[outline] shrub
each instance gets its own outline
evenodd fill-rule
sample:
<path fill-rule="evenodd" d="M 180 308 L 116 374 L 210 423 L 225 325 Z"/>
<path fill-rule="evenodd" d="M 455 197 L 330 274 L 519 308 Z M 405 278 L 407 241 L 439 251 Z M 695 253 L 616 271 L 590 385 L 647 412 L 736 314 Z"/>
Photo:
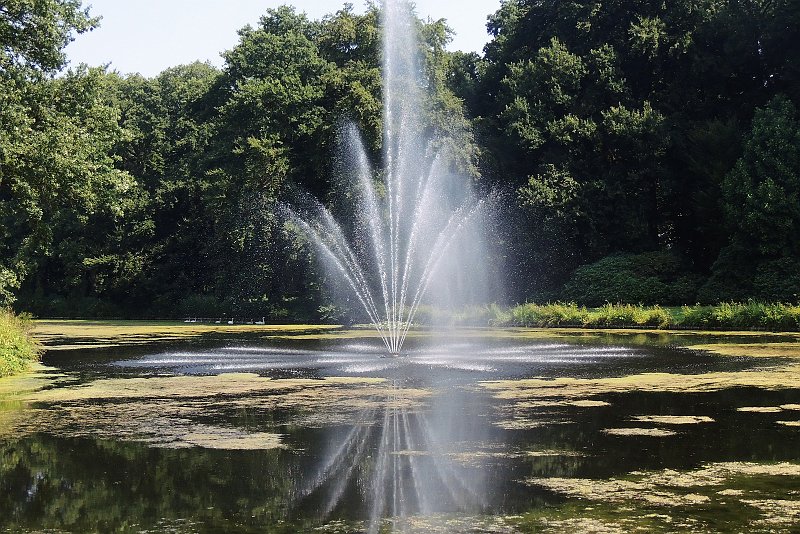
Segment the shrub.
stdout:
<path fill-rule="evenodd" d="M 41 346 L 30 334 L 30 320 L 24 316 L 17 316 L 6 310 L 0 310 L 0 376 L 7 376 L 27 370 L 31 364 L 38 359 L 42 351 Z"/>
<path fill-rule="evenodd" d="M 756 267 L 753 256 L 752 249 L 737 243 L 734 243 L 722 249 L 712 268 L 712 274 L 699 289 L 697 295 L 697 300 L 704 304 L 714 304 L 727 301 L 738 301 L 745 300 L 753 295 L 752 285 Z"/>
<path fill-rule="evenodd" d="M 658 306 L 647 308 L 640 305 L 620 304 L 607 304 L 596 310 L 591 312 L 586 326 L 615 327 L 638 326 L 648 326 L 664 328 L 670 325 L 672 321 L 672 316 L 665 310 Z"/>
<path fill-rule="evenodd" d="M 66 297 L 56 296 L 51 298 L 41 299 L 33 299 L 27 302 L 27 308 L 40 317 L 61 318 L 119 318 L 125 315 L 122 308 L 110 302 L 94 297 Z"/>
<path fill-rule="evenodd" d="M 710 306 L 683 306 L 681 317 L 678 324 L 683 327 L 694 328 L 706 328 L 711 327 L 713 319 L 713 308 Z"/>
<path fill-rule="evenodd" d="M 761 263 L 758 267 L 753 280 L 753 292 L 756 297 L 766 302 L 776 302 L 789 301 L 796 302 L 800 296 L 800 263 L 792 258 L 783 258 Z"/>
<path fill-rule="evenodd" d="M 797 331 L 800 327 L 800 306 L 779 303 L 769 304 L 753 301 L 745 303 L 723 303 L 713 306 L 704 306 L 684 307 L 682 316 L 678 322 L 679 326 L 698 328 L 753 329 L 766 329 L 778 331 Z"/>
<path fill-rule="evenodd" d="M 607 257 L 595 263 L 578 268 L 563 288 L 563 298 L 589 306 L 601 306 L 608 302 L 616 302 L 634 304 L 683 304 L 694 301 L 698 283 L 697 277 L 685 273 L 679 260 L 670 252 L 650 252 L 636 255 L 617 255 Z"/>
<path fill-rule="evenodd" d="M 510 309 L 510 318 L 509 323 L 516 326 L 539 327 L 574 326 L 582 326 L 586 324 L 588 317 L 588 310 L 573 303 L 550 303 L 543 305 L 539 305 L 531 303 L 527 303 Z"/>
<path fill-rule="evenodd" d="M 573 303 L 566 304 L 562 303 L 540 305 L 528 303 L 513 307 L 505 314 L 506 318 L 493 324 L 535 327 L 572 326 L 595 327 L 645 327 L 662 328 L 677 327 L 707 329 L 767 329 L 777 331 L 800 331 L 800 305 L 749 301 L 745 303 L 723 303 L 713 306 L 683 306 L 679 312 L 672 312 L 659 306 L 646 307 L 641 305 L 621 304 L 606 304 L 598 308 L 588 310 Z"/>

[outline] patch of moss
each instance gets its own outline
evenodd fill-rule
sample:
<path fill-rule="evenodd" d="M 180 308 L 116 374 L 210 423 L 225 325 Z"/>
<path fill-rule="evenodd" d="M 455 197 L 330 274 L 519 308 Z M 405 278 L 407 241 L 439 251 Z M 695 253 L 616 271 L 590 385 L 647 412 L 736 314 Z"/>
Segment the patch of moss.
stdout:
<path fill-rule="evenodd" d="M 274 380 L 251 374 L 225 374 L 217 376 L 166 376 L 147 378 L 104 379 L 78 384 L 41 389 L 38 383 L 31 382 L 26 390 L 16 392 L 14 409 L 0 411 L 0 437 L 17 437 L 42 432 L 60 436 L 101 438 L 143 442 L 155 447 L 193 447 L 240 449 L 264 449 L 281 447 L 280 432 L 251 430 L 209 425 L 203 422 L 210 416 L 222 415 L 225 410 L 281 410 L 292 414 L 289 423 L 304 426 L 360 423 L 362 418 L 371 424 L 373 420 L 364 415 L 380 409 L 393 408 L 413 409 L 421 407 L 431 393 L 427 390 L 395 387 L 383 379 L 371 378 L 334 377 L 323 379 L 296 379 Z"/>
<path fill-rule="evenodd" d="M 736 410 L 742 412 L 759 413 L 779 413 L 783 410 L 779 407 L 775 406 L 759 406 L 755 407 L 740 407 Z"/>
<path fill-rule="evenodd" d="M 763 369 L 752 369 L 740 371 L 701 373 L 693 375 L 669 373 L 645 373 L 620 377 L 604 378 L 569 378 L 486 381 L 479 384 L 499 399 L 529 402 L 533 400 L 544 400 L 561 399 L 568 400 L 592 398 L 602 395 L 633 392 L 686 393 L 713 392 L 731 388 L 748 387 L 770 390 L 795 389 L 800 381 L 800 363 Z"/>
<path fill-rule="evenodd" d="M 732 531 L 759 530 L 765 528 L 786 528 L 797 523 L 800 510 L 800 500 L 787 499 L 786 495 L 792 494 L 787 487 L 796 487 L 800 465 L 791 463 L 762 464 L 743 462 L 723 462 L 706 465 L 694 470 L 682 471 L 670 470 L 633 472 L 626 476 L 606 479 L 552 478 L 531 478 L 525 482 L 577 500 L 568 502 L 554 511 L 543 510 L 525 518 L 528 524 L 552 525 L 551 520 L 562 526 L 569 513 L 570 519 L 602 521 L 605 529 L 625 526 L 633 531 L 670 531 L 686 529 L 697 532 L 715 532 L 722 524 Z"/>
<path fill-rule="evenodd" d="M 609 429 L 603 429 L 602 432 L 609 435 L 620 436 L 636 436 L 659 437 L 667 437 L 676 435 L 676 432 L 669 430 L 649 428 L 613 428 Z"/>
<path fill-rule="evenodd" d="M 666 425 L 683 425 L 692 424 L 713 423 L 714 419 L 710 417 L 706 416 L 686 415 L 688 416 L 660 415 L 651 415 L 647 416 L 636 416 L 632 417 L 632 420 L 637 422 L 652 423 Z"/>
<path fill-rule="evenodd" d="M 694 350 L 702 350 L 723 356 L 742 357 L 757 357 L 774 358 L 778 357 L 789 358 L 800 358 L 800 343 L 794 342 L 777 342 L 773 343 L 732 343 L 698 344 L 687 347 Z"/>

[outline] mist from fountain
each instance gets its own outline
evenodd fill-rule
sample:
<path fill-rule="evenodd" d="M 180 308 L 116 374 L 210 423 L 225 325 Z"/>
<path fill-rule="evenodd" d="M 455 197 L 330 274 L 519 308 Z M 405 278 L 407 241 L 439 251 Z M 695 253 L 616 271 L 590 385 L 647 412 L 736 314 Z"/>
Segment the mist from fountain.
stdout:
<path fill-rule="evenodd" d="M 375 171 L 357 128 L 351 124 L 344 129 L 344 158 L 349 164 L 355 192 L 354 220 L 343 227 L 329 209 L 316 200 L 311 200 L 301 209 L 290 209 L 292 219 L 316 246 L 325 265 L 342 277 L 366 313 L 391 355 L 399 354 L 416 315 L 434 279 L 448 256 L 458 257 L 460 264 L 483 261 L 477 257 L 469 260 L 452 253 L 456 249 L 467 250 L 470 246 L 458 246 L 476 240 L 476 222 L 488 199 L 474 196 L 468 180 L 451 172 L 452 161 L 442 139 L 428 137 L 424 118 L 425 100 L 424 81 L 415 20 L 409 4 L 402 0 L 386 0 L 383 5 L 384 166 L 380 173 Z M 445 285 L 453 280 L 443 275 L 436 285 Z"/>

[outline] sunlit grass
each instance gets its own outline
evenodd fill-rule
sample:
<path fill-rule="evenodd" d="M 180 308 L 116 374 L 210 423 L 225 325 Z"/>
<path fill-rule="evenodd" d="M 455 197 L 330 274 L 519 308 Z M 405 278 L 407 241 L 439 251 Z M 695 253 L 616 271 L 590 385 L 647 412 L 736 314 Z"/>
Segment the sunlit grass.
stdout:
<path fill-rule="evenodd" d="M 662 328 L 739 329 L 756 329 L 778 331 L 800 331 L 800 306 L 780 303 L 763 303 L 752 301 L 745 303 L 722 303 L 712 306 L 684 306 L 680 308 L 667 308 L 626 304 L 607 304 L 599 308 L 585 308 L 572 303 L 522 304 L 511 308 L 506 319 L 499 319 L 492 323 L 499 326 L 551 327 L 558 326 L 586 327 L 643 327 Z"/>
<path fill-rule="evenodd" d="M 37 361 L 41 351 L 40 345 L 30 334 L 31 323 L 26 318 L 17 316 L 8 310 L 0 310 L 0 376 L 7 376 L 27 370 L 33 362 Z"/>

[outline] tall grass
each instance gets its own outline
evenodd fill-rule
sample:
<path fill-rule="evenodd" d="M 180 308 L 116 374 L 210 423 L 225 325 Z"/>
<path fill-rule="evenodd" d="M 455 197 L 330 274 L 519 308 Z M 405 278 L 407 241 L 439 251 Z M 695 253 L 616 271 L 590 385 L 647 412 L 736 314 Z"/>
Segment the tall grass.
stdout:
<path fill-rule="evenodd" d="M 764 303 L 751 301 L 746 303 L 724 303 L 714 306 L 703 306 L 683 307 L 679 325 L 684 327 L 705 328 L 759 329 L 779 331 L 800 331 L 800 306 L 780 303 Z"/>
<path fill-rule="evenodd" d="M 41 345 L 30 335 L 31 323 L 26 317 L 17 316 L 8 310 L 0 310 L 0 377 L 7 376 L 21 372 L 29 368 L 32 363 L 38 359 L 42 351 Z"/>
<path fill-rule="evenodd" d="M 800 305 L 751 301 L 746 303 L 722 303 L 712 306 L 687 306 L 673 310 L 659 307 L 624 304 L 607 304 L 599 308 L 589 309 L 572 303 L 522 304 L 509 309 L 506 320 L 495 321 L 494 325 L 503 326 L 547 327 L 642 327 L 665 328 L 753 329 L 779 331 L 800 331 Z"/>
<path fill-rule="evenodd" d="M 542 305 L 527 303 L 512 308 L 510 312 L 510 320 L 504 324 L 509 325 L 535 327 L 611 327 L 640 326 L 665 327 L 671 324 L 672 318 L 668 311 L 658 306 L 650 307 L 625 304 L 608 304 L 596 309 L 588 309 L 573 303 L 550 303 Z"/>
<path fill-rule="evenodd" d="M 540 327 L 577 326 L 584 326 L 588 320 L 589 314 L 588 310 L 573 303 L 565 304 L 559 303 L 539 305 L 531 303 L 527 303 L 511 308 L 510 313 L 510 319 L 506 324 L 519 326 Z"/>

